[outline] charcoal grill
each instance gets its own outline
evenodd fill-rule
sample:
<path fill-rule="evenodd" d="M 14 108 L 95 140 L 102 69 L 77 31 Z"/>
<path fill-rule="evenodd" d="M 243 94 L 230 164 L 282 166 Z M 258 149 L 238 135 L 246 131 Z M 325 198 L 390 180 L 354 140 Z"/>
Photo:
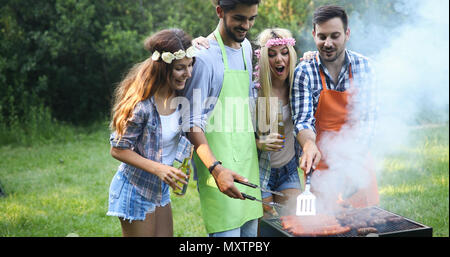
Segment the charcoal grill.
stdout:
<path fill-rule="evenodd" d="M 394 213 L 382 209 L 378 207 L 371 207 L 357 210 L 362 212 L 369 211 L 376 211 L 395 216 L 400 218 L 400 222 L 386 222 L 386 224 L 375 226 L 378 232 L 375 236 L 382 237 L 432 237 L 432 228 Z M 262 218 L 260 224 L 260 236 L 265 237 L 295 237 L 293 235 L 283 229 L 280 218 Z M 344 234 L 333 235 L 328 237 L 365 237 L 362 235 L 358 235 L 356 229 L 352 229 L 352 230 Z"/>

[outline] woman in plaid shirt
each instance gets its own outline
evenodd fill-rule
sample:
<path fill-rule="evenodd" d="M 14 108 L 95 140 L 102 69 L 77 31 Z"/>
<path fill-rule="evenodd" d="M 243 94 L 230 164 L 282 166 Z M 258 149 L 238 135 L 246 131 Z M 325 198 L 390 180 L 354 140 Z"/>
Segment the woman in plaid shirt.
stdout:
<path fill-rule="evenodd" d="M 122 162 L 110 185 L 108 215 L 119 217 L 122 229 L 123 236 L 173 236 L 173 225 L 170 199 L 169 186 L 173 188 L 179 187 L 175 182 L 180 181 L 185 184 L 187 177 L 179 170 L 171 166 L 175 158 L 182 161 L 185 154 L 189 154 L 190 143 L 183 135 L 181 131 L 181 123 L 180 106 L 175 105 L 171 102 L 176 98 L 177 92 L 185 87 L 186 80 L 190 78 L 194 60 L 194 50 L 192 46 L 190 37 L 180 29 L 161 30 L 146 40 L 145 48 L 153 54 L 144 61 L 135 65 L 115 90 L 115 102 L 112 112 L 112 121 L 110 126 L 114 132 L 110 135 L 111 151 L 111 156 Z"/>

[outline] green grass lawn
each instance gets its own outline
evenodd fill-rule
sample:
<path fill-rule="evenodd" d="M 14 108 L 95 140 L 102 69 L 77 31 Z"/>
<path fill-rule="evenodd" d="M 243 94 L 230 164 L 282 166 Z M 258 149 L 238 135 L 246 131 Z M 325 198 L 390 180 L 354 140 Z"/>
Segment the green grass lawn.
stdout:
<path fill-rule="evenodd" d="M 441 237 L 449 237 L 449 127 L 448 126 L 437 128 L 432 128 L 417 130 L 412 133 L 417 140 L 397 154 L 390 156 L 385 159 L 383 172 L 378 176 L 381 207 L 388 210 L 434 228 L 433 229 L 433 235 Z"/>
<path fill-rule="evenodd" d="M 105 129 L 98 129 L 93 132 L 77 134 L 73 139 L 60 143 L 53 142 L 36 144 L 30 147 L 14 146 L 0 146 L 0 182 L 7 195 L 0 198 L 0 236 L 65 236 L 72 233 L 82 236 L 122 236 L 118 218 L 106 216 L 109 184 L 119 163 L 109 155 L 109 132 Z M 381 207 L 432 227 L 434 231 L 434 236 L 448 236 L 449 204 L 449 126 L 416 131 L 419 140 L 385 160 L 383 172 L 379 179 L 379 185 L 381 200 Z M 191 179 L 187 194 L 182 197 L 172 196 L 172 205 L 174 217 L 174 236 L 206 236 L 201 215 L 195 183 Z"/>
<path fill-rule="evenodd" d="M 5 146 L 0 148 L 0 181 L 8 196 L 0 198 L 0 236 L 65 236 L 72 233 L 82 236 L 121 236 L 120 221 L 115 217 L 106 216 L 108 201 L 109 184 L 117 169 L 119 162 L 112 158 L 109 153 L 109 135 L 106 129 L 92 133 L 79 135 L 73 142 L 61 144 L 43 144 L 31 147 L 17 147 Z M 185 196 L 181 197 L 173 196 L 172 203 L 174 216 L 176 220 L 174 224 L 174 236 L 206 236 L 199 207 L 199 201 L 194 181 L 190 181 L 189 187 Z"/>

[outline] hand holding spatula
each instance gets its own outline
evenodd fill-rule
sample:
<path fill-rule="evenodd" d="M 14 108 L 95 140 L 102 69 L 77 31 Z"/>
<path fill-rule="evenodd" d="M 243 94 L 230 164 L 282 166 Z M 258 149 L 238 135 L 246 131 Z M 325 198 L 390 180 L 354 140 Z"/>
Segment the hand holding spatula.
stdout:
<path fill-rule="evenodd" d="M 297 197 L 296 215 L 299 216 L 309 216 L 316 215 L 316 204 L 315 206 L 316 197 L 312 194 L 310 190 L 311 176 L 313 172 L 313 170 L 311 167 L 311 171 L 307 174 L 306 179 L 305 188 L 304 192 Z"/>

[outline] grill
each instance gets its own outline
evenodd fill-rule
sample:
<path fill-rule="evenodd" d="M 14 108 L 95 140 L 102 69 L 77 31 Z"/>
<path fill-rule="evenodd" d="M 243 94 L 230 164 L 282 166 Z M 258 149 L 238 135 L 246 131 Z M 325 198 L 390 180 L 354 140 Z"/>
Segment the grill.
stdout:
<path fill-rule="evenodd" d="M 386 222 L 385 224 L 374 226 L 379 232 L 374 236 L 384 237 L 432 237 L 432 228 L 419 223 L 401 216 L 377 207 L 368 207 L 370 208 L 359 209 L 357 213 L 366 212 L 378 212 L 381 214 L 399 217 L 398 222 Z M 266 219 L 262 218 L 260 224 L 260 236 L 265 237 L 293 237 L 293 235 L 283 229 L 279 218 L 272 218 Z M 329 236 L 330 237 L 364 237 L 364 235 L 358 235 L 357 230 L 353 229 L 347 233 Z M 366 236 L 373 236 L 373 233 Z"/>

